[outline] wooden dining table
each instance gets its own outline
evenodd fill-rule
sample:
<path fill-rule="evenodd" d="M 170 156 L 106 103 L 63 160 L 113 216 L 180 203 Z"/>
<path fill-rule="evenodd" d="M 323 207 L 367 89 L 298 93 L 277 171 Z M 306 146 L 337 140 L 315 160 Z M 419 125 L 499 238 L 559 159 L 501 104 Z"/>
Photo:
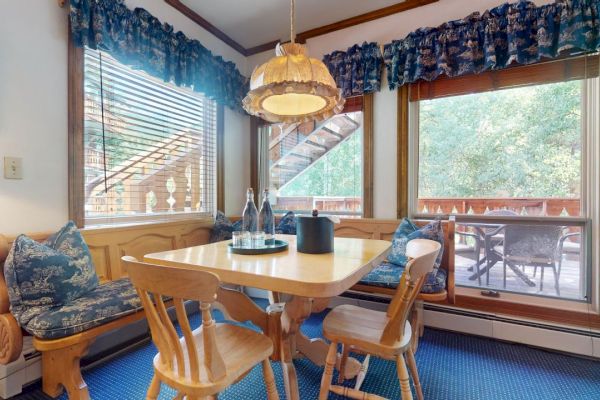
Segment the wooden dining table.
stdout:
<path fill-rule="evenodd" d="M 331 298 L 341 294 L 353 286 L 366 274 L 385 259 L 391 247 L 390 241 L 354 238 L 334 238 L 334 252 L 325 254 L 309 254 L 298 252 L 296 248 L 296 235 L 278 235 L 278 239 L 289 242 L 289 248 L 284 252 L 262 255 L 241 255 L 232 253 L 229 248 L 230 241 L 226 241 L 145 255 L 145 262 L 183 269 L 208 271 L 216 274 L 222 283 L 263 289 L 272 292 L 281 302 L 271 304 L 265 312 L 241 291 L 222 286 L 217 293 L 217 302 L 224 307 L 226 317 L 240 322 L 251 321 L 273 340 L 274 346 L 273 360 L 282 362 L 286 397 L 290 399 L 299 399 L 298 381 L 293 361 L 296 357 L 305 357 L 320 367 L 324 365 L 328 346 L 322 339 L 310 339 L 300 332 L 299 327 L 311 313 L 326 310 Z M 361 365 L 356 359 L 349 359 L 345 371 L 346 378 L 352 378 L 359 373 Z"/>

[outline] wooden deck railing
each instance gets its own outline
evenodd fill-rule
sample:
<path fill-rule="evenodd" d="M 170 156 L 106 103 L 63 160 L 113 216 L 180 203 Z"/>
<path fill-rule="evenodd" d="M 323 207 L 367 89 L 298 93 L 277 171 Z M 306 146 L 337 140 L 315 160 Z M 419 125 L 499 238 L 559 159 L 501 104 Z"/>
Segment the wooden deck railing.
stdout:
<path fill-rule="evenodd" d="M 362 199 L 358 197 L 325 197 L 315 196 L 313 197 L 278 197 L 276 207 L 274 208 L 282 210 L 290 210 L 294 211 L 299 210 L 308 210 L 317 209 L 322 211 L 359 213 L 361 210 Z"/>
<path fill-rule="evenodd" d="M 580 199 L 570 198 L 422 198 L 418 200 L 417 212 L 425 214 L 465 214 L 484 215 L 486 211 L 499 210 L 511 210 L 519 215 L 538 216 L 580 216 Z M 322 197 L 298 196 L 296 197 L 278 197 L 276 208 L 290 210 L 310 210 L 314 208 L 325 211 L 343 211 L 358 212 L 361 208 L 361 197 Z"/>
<path fill-rule="evenodd" d="M 417 209 L 419 213 L 442 214 L 465 214 L 484 215 L 487 211 L 498 210 L 509 210 L 513 211 L 519 215 L 538 216 L 579 216 L 581 207 L 580 203 L 580 199 L 572 198 L 419 198 Z"/>

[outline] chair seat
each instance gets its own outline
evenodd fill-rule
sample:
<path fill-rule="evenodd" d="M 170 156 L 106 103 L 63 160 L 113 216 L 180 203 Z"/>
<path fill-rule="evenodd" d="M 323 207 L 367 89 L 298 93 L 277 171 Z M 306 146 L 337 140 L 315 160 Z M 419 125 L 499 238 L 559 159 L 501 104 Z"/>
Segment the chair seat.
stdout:
<path fill-rule="evenodd" d="M 224 361 L 226 372 L 225 377 L 214 382 L 210 381 L 207 375 L 207 370 L 202 363 L 205 359 L 202 327 L 194 330 L 193 334 L 200 366 L 200 378 L 198 383 L 193 383 L 190 376 L 190 367 L 186 365 L 184 377 L 178 376 L 176 367 L 172 372 L 160 360 L 160 353 L 154 357 L 154 368 L 162 381 L 175 388 L 183 387 L 187 390 L 192 387 L 198 396 L 207 396 L 219 392 L 238 380 L 257 364 L 271 355 L 273 351 L 273 344 L 270 338 L 260 333 L 245 327 L 228 323 L 217 323 L 215 329 L 216 347 L 223 350 L 220 353 Z M 187 354 L 187 347 L 184 338 L 180 338 L 183 354 Z"/>
<path fill-rule="evenodd" d="M 509 261 L 519 264 L 519 263 L 532 264 L 553 265 L 555 259 L 551 258 L 542 256 L 533 256 L 525 255 L 527 256 L 511 255 L 506 255 L 504 258 Z M 498 254 L 503 254 L 503 246 L 495 246 L 494 249 Z"/>
<path fill-rule="evenodd" d="M 69 336 L 104 324 L 118 318 L 135 312 L 141 309 L 141 303 L 136 291 L 128 278 L 124 278 L 99 285 L 97 288 L 65 305 L 50 308 L 36 307 L 19 314 L 21 326 L 29 333 L 37 338 L 48 339 L 54 339 Z"/>
<path fill-rule="evenodd" d="M 386 261 L 384 261 L 361 279 L 359 283 L 363 285 L 396 289 L 399 283 L 404 270 L 404 266 L 399 265 Z M 422 288 L 420 293 L 431 294 L 444 292 L 446 288 L 447 278 L 447 274 L 446 270 L 439 268 L 437 272 L 428 275 Z"/>
<path fill-rule="evenodd" d="M 380 343 L 380 339 L 388 320 L 387 314 L 384 312 L 372 310 L 351 305 L 342 305 L 333 309 L 325 318 L 323 324 L 323 331 L 324 337 L 331 341 L 347 344 L 364 351 L 384 358 L 402 353 L 410 344 L 411 340 L 412 331 L 410 323 L 407 321 L 404 328 L 404 333 L 401 340 L 390 346 L 386 345 Z"/>

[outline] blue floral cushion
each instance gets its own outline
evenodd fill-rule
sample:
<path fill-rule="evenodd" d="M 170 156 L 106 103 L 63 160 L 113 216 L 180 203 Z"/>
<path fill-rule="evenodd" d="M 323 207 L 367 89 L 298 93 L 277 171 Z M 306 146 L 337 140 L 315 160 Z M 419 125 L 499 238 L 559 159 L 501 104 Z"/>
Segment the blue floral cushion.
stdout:
<path fill-rule="evenodd" d="M 45 244 L 54 249 L 70 257 L 80 270 L 82 275 L 81 282 L 81 286 L 85 292 L 93 290 L 99 285 L 99 281 L 89 248 L 76 225 L 73 221 L 69 221 L 65 226 L 46 240 Z"/>
<path fill-rule="evenodd" d="M 360 284 L 388 288 L 393 289 L 397 288 L 404 270 L 404 267 L 385 261 L 361 279 Z M 430 273 L 427 278 L 421 290 L 421 293 L 433 294 L 434 293 L 439 293 L 445 290 L 446 284 L 447 272 L 443 269 L 439 269 L 434 273 Z"/>
<path fill-rule="evenodd" d="M 128 278 L 108 282 L 99 286 L 94 290 L 74 300 L 66 305 L 54 307 L 36 307 L 35 313 L 28 311 L 27 321 L 19 321 L 22 327 L 29 333 L 39 338 L 52 339 L 68 336 L 84 331 L 140 310 L 142 306 L 136 291 Z"/>
<path fill-rule="evenodd" d="M 12 312 L 19 321 L 22 313 L 32 314 L 30 309 L 53 307 L 68 303 L 95 289 L 98 285 L 98 280 L 88 248 L 75 225 L 71 221 L 58 232 L 50 237 L 46 242 L 40 243 L 24 235 L 18 236 L 15 240 L 4 265 L 4 270 Z"/>
<path fill-rule="evenodd" d="M 404 267 L 407 261 L 406 250 L 406 246 L 409 241 L 415 239 L 427 239 L 439 242 L 442 246 L 434 265 L 433 274 L 437 273 L 443 256 L 444 236 L 441 221 L 437 220 L 432 222 L 421 228 L 418 227 L 408 219 L 404 217 L 394 234 L 392 241 L 392 248 L 388 257 L 388 261 L 399 266 Z"/>
<path fill-rule="evenodd" d="M 277 234 L 283 234 L 296 235 L 296 220 L 295 215 L 293 211 L 289 211 L 282 217 L 277 226 L 275 230 Z"/>
<path fill-rule="evenodd" d="M 232 232 L 241 230 L 242 224 L 242 220 L 237 221 L 233 223 L 227 218 L 223 212 L 217 210 L 217 216 L 216 214 L 214 225 L 211 231 L 209 242 L 212 243 L 221 241 L 226 240 L 230 240 L 232 237 Z"/>

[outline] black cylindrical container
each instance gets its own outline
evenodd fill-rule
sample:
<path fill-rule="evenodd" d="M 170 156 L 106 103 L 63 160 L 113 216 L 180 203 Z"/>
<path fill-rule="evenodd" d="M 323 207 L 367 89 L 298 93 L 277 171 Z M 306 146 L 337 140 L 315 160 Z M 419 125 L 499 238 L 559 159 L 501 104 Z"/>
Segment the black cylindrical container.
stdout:
<path fill-rule="evenodd" d="M 334 223 L 327 217 L 319 216 L 315 209 L 312 216 L 298 216 L 296 221 L 297 239 L 297 250 L 302 253 L 317 254 L 329 253 L 334 251 Z"/>

